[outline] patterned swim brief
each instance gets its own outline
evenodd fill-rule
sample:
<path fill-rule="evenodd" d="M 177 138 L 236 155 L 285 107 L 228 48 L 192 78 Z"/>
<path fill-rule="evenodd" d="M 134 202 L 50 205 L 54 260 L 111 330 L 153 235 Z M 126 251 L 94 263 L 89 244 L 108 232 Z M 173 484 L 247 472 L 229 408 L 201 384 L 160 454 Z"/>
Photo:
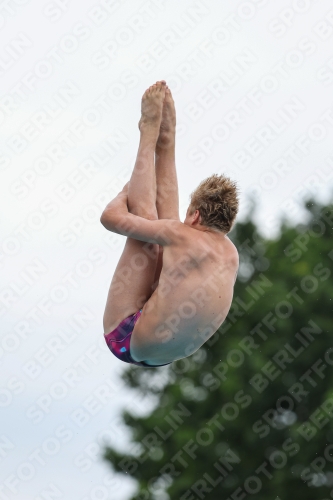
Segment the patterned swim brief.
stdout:
<path fill-rule="evenodd" d="M 134 361 L 131 355 L 130 350 L 130 343 L 131 337 L 134 327 L 142 312 L 142 308 L 138 312 L 131 315 L 126 318 L 111 332 L 104 336 L 107 344 L 112 353 L 119 359 L 124 362 L 133 364 L 138 366 L 147 367 L 154 368 L 152 367 L 164 366 L 171 363 L 160 365 L 149 365 L 143 361 L 138 362 Z"/>

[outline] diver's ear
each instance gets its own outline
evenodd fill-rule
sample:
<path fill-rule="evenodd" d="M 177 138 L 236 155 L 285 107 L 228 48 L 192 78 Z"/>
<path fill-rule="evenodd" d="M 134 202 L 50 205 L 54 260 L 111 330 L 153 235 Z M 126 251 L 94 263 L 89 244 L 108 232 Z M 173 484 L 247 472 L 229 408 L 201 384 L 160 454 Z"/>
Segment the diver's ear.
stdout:
<path fill-rule="evenodd" d="M 200 214 L 199 210 L 195 210 L 195 213 L 194 211 L 192 222 L 194 223 L 198 223 L 200 222 L 199 218 L 200 220 Z"/>

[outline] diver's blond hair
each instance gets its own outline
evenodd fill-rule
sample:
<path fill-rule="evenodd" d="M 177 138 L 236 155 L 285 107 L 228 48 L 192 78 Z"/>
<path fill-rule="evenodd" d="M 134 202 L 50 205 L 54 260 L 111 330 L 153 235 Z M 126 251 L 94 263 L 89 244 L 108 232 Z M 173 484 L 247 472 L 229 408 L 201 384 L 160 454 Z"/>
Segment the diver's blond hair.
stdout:
<path fill-rule="evenodd" d="M 190 212 L 191 214 L 198 209 L 201 217 L 201 224 L 228 234 L 231 229 L 239 209 L 238 191 L 236 183 L 223 175 L 214 174 L 202 181 L 191 195 L 190 204 Z"/>

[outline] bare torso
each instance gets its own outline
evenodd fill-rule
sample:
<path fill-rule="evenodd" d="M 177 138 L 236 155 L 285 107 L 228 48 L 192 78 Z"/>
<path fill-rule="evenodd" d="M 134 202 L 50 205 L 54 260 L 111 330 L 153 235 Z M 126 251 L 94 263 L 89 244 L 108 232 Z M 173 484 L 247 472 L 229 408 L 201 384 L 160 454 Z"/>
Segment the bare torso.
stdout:
<path fill-rule="evenodd" d="M 222 233 L 201 231 L 182 225 L 177 243 L 163 248 L 163 265 L 158 286 L 143 308 L 142 314 L 135 326 L 131 341 L 131 353 L 134 359 L 154 365 L 169 363 L 194 353 L 221 325 L 228 313 L 232 301 L 234 284 L 238 266 L 238 253 L 232 242 Z"/>

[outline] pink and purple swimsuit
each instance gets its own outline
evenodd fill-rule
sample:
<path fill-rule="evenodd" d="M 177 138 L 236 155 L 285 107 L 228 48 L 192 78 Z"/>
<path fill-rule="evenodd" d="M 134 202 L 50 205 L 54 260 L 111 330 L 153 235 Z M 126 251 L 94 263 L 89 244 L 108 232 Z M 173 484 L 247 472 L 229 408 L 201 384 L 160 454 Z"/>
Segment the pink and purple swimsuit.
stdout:
<path fill-rule="evenodd" d="M 151 368 L 160 366 L 164 366 L 167 364 L 159 365 L 149 365 L 143 361 L 138 362 L 134 361 L 131 355 L 130 350 L 130 343 L 131 337 L 134 327 L 142 312 L 142 308 L 138 312 L 131 315 L 126 318 L 112 331 L 105 336 L 106 343 L 111 351 L 116 357 L 122 361 L 144 367 L 149 367 Z"/>

